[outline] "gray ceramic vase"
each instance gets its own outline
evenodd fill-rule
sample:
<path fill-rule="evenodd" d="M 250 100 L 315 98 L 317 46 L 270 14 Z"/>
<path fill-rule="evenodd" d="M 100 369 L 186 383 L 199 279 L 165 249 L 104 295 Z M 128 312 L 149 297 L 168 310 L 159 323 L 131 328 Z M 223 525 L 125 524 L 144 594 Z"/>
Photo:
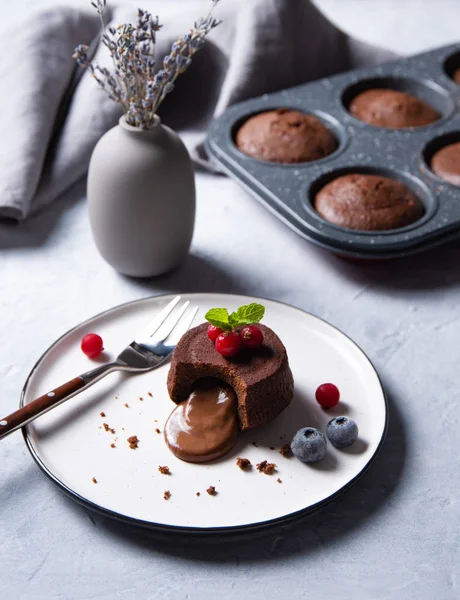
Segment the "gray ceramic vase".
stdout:
<path fill-rule="evenodd" d="M 195 188 L 193 166 L 186 148 L 175 132 L 162 124 L 157 116 L 154 125 L 150 130 L 142 130 L 128 125 L 122 116 L 118 125 L 106 133 L 95 147 L 89 166 L 87 190 L 91 229 L 97 247 L 102 256 L 114 269 L 123 274 L 140 277 L 157 276 L 178 266 L 186 258 L 193 234 L 195 215 Z"/>

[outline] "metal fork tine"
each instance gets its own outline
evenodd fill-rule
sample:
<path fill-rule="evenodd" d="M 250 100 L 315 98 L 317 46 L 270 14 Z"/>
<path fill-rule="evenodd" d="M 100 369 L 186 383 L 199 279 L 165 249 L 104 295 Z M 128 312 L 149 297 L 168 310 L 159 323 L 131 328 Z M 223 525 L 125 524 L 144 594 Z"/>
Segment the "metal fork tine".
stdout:
<path fill-rule="evenodd" d="M 186 301 L 182 306 L 174 317 L 174 321 L 171 316 L 168 322 L 168 327 L 166 330 L 166 325 L 158 329 L 157 331 L 160 337 L 155 337 L 153 341 L 158 344 L 164 342 L 172 332 L 179 322 L 190 304 L 190 301 Z M 161 330 L 164 329 L 164 331 Z"/>
<path fill-rule="evenodd" d="M 182 323 L 179 327 L 179 321 L 170 333 L 170 335 L 168 338 L 168 345 L 175 346 L 183 335 L 190 329 L 195 319 L 199 309 L 199 307 L 196 307 L 191 310 L 191 314 L 186 318 L 182 319 Z"/>
<path fill-rule="evenodd" d="M 174 309 L 180 300 L 182 296 L 176 296 L 143 330 L 136 335 L 135 340 L 141 339 L 147 337 L 151 337 L 159 328 L 164 322 Z"/>

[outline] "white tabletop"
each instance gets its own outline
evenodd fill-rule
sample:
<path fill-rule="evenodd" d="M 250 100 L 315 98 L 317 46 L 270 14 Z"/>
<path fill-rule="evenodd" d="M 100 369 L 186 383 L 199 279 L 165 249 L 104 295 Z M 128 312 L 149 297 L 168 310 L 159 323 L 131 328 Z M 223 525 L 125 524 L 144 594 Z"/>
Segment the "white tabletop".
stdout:
<path fill-rule="evenodd" d="M 228 179 L 199 173 L 197 177 L 198 207 L 196 229 L 190 257 L 181 269 L 157 280 L 134 280 L 118 275 L 100 257 L 91 238 L 83 185 L 52 207 L 21 225 L 0 224 L 0 411 L 4 416 L 16 408 L 24 380 L 41 353 L 61 334 L 84 319 L 122 302 L 170 291 L 228 291 L 264 296 L 291 303 L 326 319 L 349 335 L 366 351 L 378 369 L 389 395 L 391 415 L 388 439 L 377 461 L 359 483 L 319 514 L 294 527 L 280 529 L 260 539 L 191 546 L 182 540 L 165 543 L 96 517 L 68 499 L 48 481 L 32 461 L 19 432 L 0 442 L 1 600 L 82 600 L 254 598 L 267 600 L 283 598 L 387 600 L 391 599 L 452 600 L 459 598 L 460 550 L 458 527 L 460 513 L 458 464 L 460 331 L 458 307 L 460 300 L 460 244 L 452 244 L 413 258 L 381 265 L 353 265 L 334 258 L 297 237 Z M 401 52 L 413 52 L 459 40 L 460 4 L 455 0 L 317 0 L 337 22 L 353 33 Z M 38 1 L 26 0 L 9 3 L 0 2 L 1 28 Z"/>

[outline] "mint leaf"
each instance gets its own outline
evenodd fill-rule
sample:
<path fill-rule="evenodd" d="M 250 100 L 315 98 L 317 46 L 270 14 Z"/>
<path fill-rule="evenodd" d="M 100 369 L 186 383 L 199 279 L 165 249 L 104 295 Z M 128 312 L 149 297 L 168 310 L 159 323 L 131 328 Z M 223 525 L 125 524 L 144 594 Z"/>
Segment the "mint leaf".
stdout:
<path fill-rule="evenodd" d="M 215 326 L 227 331 L 231 330 L 232 326 L 229 321 L 229 317 L 228 312 L 226 308 L 213 308 L 206 313 L 205 318 L 208 322 Z"/>
<path fill-rule="evenodd" d="M 258 323 L 263 318 L 265 311 L 265 307 L 261 305 L 256 303 L 251 304 L 242 306 L 236 311 L 236 317 L 238 326 L 244 325 L 248 325 Z"/>
<path fill-rule="evenodd" d="M 233 328 L 237 326 L 238 322 L 238 316 L 236 311 L 235 311 L 231 313 L 229 317 L 229 322 L 232 327 Z"/>

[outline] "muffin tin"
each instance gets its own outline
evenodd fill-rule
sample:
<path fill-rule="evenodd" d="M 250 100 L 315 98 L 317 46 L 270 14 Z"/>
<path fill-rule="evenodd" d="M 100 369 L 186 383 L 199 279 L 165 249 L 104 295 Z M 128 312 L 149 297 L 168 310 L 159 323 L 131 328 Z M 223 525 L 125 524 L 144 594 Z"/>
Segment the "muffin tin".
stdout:
<path fill-rule="evenodd" d="M 378 259 L 397 257 L 416 252 L 452 239 L 460 234 L 460 188 L 441 179 L 430 170 L 429 163 L 434 153 L 447 144 L 460 141 L 460 87 L 450 77 L 460 65 L 460 45 L 450 45 L 445 47 L 378 66 L 358 69 L 303 85 L 249 100 L 232 106 L 211 124 L 206 142 L 207 152 L 221 169 L 241 184 L 268 209 L 300 235 L 316 244 L 343 256 Z M 314 210 L 313 201 L 316 194 L 326 183 L 341 175 L 354 172 L 378 174 L 402 181 L 414 192 L 425 206 L 425 216 L 407 227 L 387 231 L 371 232 L 345 229 L 327 222 Z M 283 164 L 265 162 L 248 156 L 239 151 L 234 141 L 235 133 L 245 120 L 258 113 L 277 108 L 295 109 L 315 115 L 333 132 L 339 142 L 337 150 L 325 158 L 309 163 Z M 375 87 L 395 89 L 415 95 L 427 102 L 440 113 L 441 119 L 427 126 L 404 129 L 389 129 L 372 126 L 358 120 L 348 112 L 347 106 L 358 93 Z"/>

